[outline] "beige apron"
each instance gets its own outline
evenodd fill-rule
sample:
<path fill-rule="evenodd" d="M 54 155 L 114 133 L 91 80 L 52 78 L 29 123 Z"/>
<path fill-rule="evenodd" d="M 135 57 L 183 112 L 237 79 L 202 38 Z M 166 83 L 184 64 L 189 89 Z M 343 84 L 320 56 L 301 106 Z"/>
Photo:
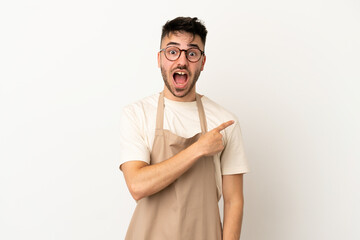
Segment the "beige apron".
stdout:
<path fill-rule="evenodd" d="M 202 157 L 187 171 L 170 185 L 157 193 L 138 201 L 126 235 L 126 240 L 222 240 L 222 230 L 218 206 L 217 192 L 214 163 L 212 157 Z M 176 135 L 168 130 L 163 129 L 164 109 L 164 96 L 162 91 L 159 98 L 157 113 L 155 137 L 150 158 L 152 164 L 156 164 L 172 157 L 198 140 L 201 135 L 207 132 L 206 119 L 200 96 L 196 93 L 196 99 L 200 120 L 202 132 L 190 138 L 184 138 Z"/>

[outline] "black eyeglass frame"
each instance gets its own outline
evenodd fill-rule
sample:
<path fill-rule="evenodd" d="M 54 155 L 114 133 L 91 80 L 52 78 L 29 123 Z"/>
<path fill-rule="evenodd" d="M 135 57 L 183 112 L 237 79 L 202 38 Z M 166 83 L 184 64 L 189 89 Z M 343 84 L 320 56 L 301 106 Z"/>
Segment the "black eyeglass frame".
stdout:
<path fill-rule="evenodd" d="M 181 49 L 175 46 L 169 46 L 167 47 L 162 49 L 161 48 L 159 52 L 164 52 L 164 54 L 167 60 L 171 61 L 175 61 L 180 58 L 182 51 L 186 52 L 185 53 L 185 56 L 188 61 L 193 63 L 197 62 L 202 58 L 200 57 L 205 55 L 205 52 L 200 49 L 196 47 L 194 47 L 187 49 Z M 169 48 L 171 47 L 179 49 L 180 54 L 179 55 L 176 59 L 172 60 L 169 59 L 166 54 L 165 51 L 168 47 Z M 196 61 L 192 61 L 188 59 L 187 51 L 192 50 L 190 49 L 195 49 L 199 50 L 201 54 L 200 55 L 199 59 Z"/>

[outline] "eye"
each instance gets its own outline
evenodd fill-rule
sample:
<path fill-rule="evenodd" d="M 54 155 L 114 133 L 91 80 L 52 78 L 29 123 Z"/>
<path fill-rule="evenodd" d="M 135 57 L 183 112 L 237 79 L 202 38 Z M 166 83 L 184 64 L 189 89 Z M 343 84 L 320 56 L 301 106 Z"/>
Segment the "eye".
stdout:
<path fill-rule="evenodd" d="M 193 57 L 197 56 L 197 52 L 195 51 L 191 51 L 187 54 L 191 57 Z"/>
<path fill-rule="evenodd" d="M 175 49 L 168 49 L 168 51 L 167 51 L 169 55 L 177 55 L 178 53 L 179 52 Z"/>
<path fill-rule="evenodd" d="M 190 48 L 192 49 L 188 49 L 187 52 L 188 57 L 192 58 L 193 59 L 198 58 L 201 54 L 200 50 L 196 48 Z"/>

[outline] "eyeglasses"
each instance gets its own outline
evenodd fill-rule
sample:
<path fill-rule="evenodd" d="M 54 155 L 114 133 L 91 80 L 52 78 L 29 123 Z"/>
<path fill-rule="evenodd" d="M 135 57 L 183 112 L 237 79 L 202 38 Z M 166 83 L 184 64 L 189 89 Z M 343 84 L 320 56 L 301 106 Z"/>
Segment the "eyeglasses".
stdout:
<path fill-rule="evenodd" d="M 190 48 L 186 50 L 184 49 L 180 49 L 177 47 L 173 46 L 169 46 L 165 48 L 160 50 L 160 52 L 163 51 L 165 55 L 165 56 L 169 61 L 173 61 L 177 60 L 180 56 L 182 51 L 184 51 L 186 56 L 187 60 L 194 63 L 199 61 L 202 55 L 204 55 L 204 51 L 201 50 L 197 48 Z"/>

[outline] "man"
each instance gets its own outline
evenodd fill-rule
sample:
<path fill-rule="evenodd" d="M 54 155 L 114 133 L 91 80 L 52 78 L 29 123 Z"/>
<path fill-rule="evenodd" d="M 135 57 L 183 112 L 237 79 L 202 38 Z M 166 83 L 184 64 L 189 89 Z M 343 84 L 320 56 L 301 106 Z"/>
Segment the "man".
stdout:
<path fill-rule="evenodd" d="M 196 83 L 206 61 L 204 50 L 207 31 L 204 25 L 196 18 L 177 17 L 163 25 L 160 50 L 158 54 L 158 63 L 164 82 L 163 92 L 145 98 L 124 108 L 121 129 L 121 167 L 130 193 L 138 203 L 127 232 L 126 240 L 238 240 L 240 235 L 243 211 L 243 173 L 248 171 L 247 161 L 244 154 L 240 128 L 236 117 L 208 98 L 196 93 Z M 224 216 L 222 229 L 219 213 L 218 202 L 222 193 L 224 201 Z"/>

